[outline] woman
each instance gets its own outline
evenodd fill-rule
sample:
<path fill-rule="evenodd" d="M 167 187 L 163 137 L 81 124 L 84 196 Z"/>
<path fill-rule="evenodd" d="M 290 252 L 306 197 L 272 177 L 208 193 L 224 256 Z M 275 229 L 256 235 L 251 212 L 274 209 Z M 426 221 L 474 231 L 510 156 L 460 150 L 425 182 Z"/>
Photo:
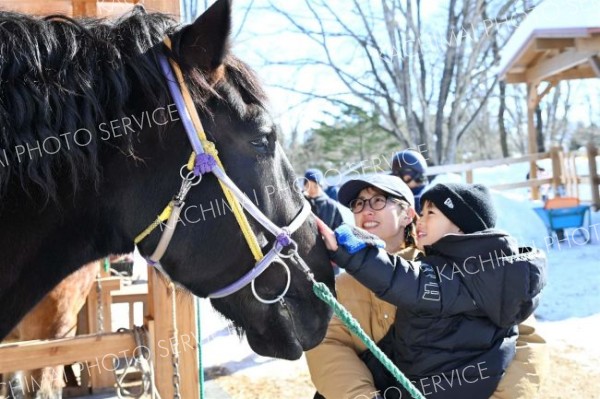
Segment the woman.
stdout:
<path fill-rule="evenodd" d="M 338 199 L 342 204 L 349 207 L 354 214 L 356 226 L 377 236 L 384 241 L 388 252 L 398 254 L 411 261 L 418 253 L 415 245 L 416 229 L 416 213 L 414 209 L 414 197 L 409 187 L 398 177 L 391 175 L 375 175 L 362 179 L 352 180 L 344 184 L 339 190 Z M 358 338 L 350 333 L 346 326 L 336 317 L 332 317 L 326 337 L 321 344 L 306 354 L 309 368 L 313 382 L 321 395 L 326 398 L 369 399 L 375 396 L 376 390 L 371 373 L 359 355 L 367 349 Z M 369 290 L 348 274 L 344 273 L 337 277 L 336 284 L 337 298 L 359 322 L 362 328 L 376 342 L 380 341 L 394 322 L 396 307 L 379 299 Z"/>
<path fill-rule="evenodd" d="M 392 176 L 375 176 L 364 179 L 350 181 L 340 188 L 340 201 L 354 212 L 357 226 L 380 237 L 385 243 L 388 252 L 399 254 L 410 261 L 418 254 L 415 250 L 414 229 L 415 222 L 414 201 L 411 191 L 399 178 Z M 307 359 L 313 382 L 321 395 L 326 398 L 368 399 L 378 397 L 371 373 L 361 357 L 368 354 L 364 346 L 335 316 L 331 322 L 325 340 L 316 348 L 307 353 Z M 547 360 L 544 342 L 527 321 L 518 328 L 520 335 L 515 358 L 492 398 L 534 398 L 540 385 L 539 375 L 543 373 Z M 380 341 L 393 323 L 396 307 L 379 299 L 371 292 L 347 274 L 341 274 L 336 281 L 338 300 L 356 317 L 363 328 L 376 342 Z"/>

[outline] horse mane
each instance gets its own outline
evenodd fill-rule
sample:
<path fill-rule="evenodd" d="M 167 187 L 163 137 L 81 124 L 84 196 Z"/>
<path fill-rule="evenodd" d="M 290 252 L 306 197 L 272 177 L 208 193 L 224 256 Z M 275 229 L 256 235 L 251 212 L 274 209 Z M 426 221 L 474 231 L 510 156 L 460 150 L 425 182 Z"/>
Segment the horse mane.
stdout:
<path fill-rule="evenodd" d="M 34 183 L 48 198 L 56 199 L 58 176 L 69 176 L 74 193 L 82 179 L 98 185 L 100 177 L 98 125 L 126 116 L 126 106 L 132 106 L 131 96 L 143 97 L 145 108 L 136 111 L 153 111 L 146 108 L 167 104 L 168 91 L 157 61 L 157 54 L 165 51 L 162 40 L 177 30 L 178 26 L 170 16 L 158 13 L 146 13 L 142 7 L 137 6 L 129 13 L 115 21 L 100 19 L 75 20 L 59 15 L 40 18 L 9 12 L 0 12 L 0 189 L 4 192 L 12 178 L 27 192 Z M 229 54 L 225 61 L 228 80 L 239 89 L 243 97 L 261 103 L 265 97 L 255 76 L 245 64 Z M 208 93 L 216 94 L 201 73 L 193 73 L 188 79 L 192 79 L 191 87 L 196 99 L 206 99 Z M 80 129 L 88 129 L 92 136 L 91 142 L 84 146 L 73 145 L 73 133 Z M 128 153 L 133 153 L 131 135 L 127 135 L 116 144 Z M 56 154 L 40 156 L 35 147 L 43 144 L 55 150 Z M 71 136 L 71 145 L 68 149 L 63 140 L 59 151 L 52 136 L 66 141 Z M 30 151 L 18 156 L 17 151 L 34 147 L 33 158 Z"/>

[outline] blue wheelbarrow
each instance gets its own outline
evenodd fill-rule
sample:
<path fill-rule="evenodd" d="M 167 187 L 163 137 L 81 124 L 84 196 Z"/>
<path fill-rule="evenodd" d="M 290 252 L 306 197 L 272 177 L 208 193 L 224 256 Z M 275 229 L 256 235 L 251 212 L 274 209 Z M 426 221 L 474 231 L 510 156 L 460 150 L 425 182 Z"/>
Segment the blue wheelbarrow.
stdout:
<path fill-rule="evenodd" d="M 545 225 L 550 236 L 556 234 L 559 241 L 564 239 L 564 229 L 573 228 L 577 229 L 573 234 L 585 235 L 581 228 L 585 225 L 586 214 L 588 216 L 587 227 L 591 226 L 591 213 L 589 205 L 580 205 L 578 198 L 555 198 L 547 201 L 544 207 L 535 207 L 534 209 Z M 588 237 L 586 237 L 586 243 L 591 242 L 591 234 L 588 230 Z"/>

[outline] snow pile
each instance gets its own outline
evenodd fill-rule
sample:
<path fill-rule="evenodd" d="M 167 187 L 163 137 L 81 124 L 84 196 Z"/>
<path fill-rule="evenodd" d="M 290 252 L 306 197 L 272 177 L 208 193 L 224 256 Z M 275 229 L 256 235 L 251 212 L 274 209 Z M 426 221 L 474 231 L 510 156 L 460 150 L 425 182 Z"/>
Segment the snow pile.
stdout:
<path fill-rule="evenodd" d="M 543 292 L 542 300 L 536 314 L 540 319 L 552 321 L 600 315 L 600 263 L 597 256 L 600 251 L 600 213 L 596 212 L 592 214 L 592 225 L 588 228 L 589 240 L 584 237 L 574 236 L 567 230 L 565 240 L 557 243 L 547 254 L 548 258 L 548 283 Z"/>
<path fill-rule="evenodd" d="M 497 220 L 496 227 L 507 232 L 517 239 L 521 246 L 531 246 L 546 250 L 547 244 L 551 242 L 551 239 L 547 237 L 547 229 L 542 221 L 532 208 L 534 204 L 525 198 L 505 192 L 491 190 L 493 201 L 497 214 Z M 437 176 L 431 183 L 433 185 L 440 183 L 458 183 L 462 182 L 462 178 L 454 174 L 445 174 Z M 496 183 L 496 179 L 492 180 Z"/>

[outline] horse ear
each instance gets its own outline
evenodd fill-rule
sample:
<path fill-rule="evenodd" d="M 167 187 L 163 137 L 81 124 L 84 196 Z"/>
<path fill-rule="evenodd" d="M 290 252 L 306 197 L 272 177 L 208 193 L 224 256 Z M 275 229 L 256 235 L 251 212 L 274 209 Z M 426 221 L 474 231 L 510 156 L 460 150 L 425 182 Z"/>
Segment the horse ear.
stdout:
<path fill-rule="evenodd" d="M 229 45 L 228 41 L 231 27 L 231 0 L 218 0 L 191 24 L 187 26 L 180 31 L 179 54 L 188 65 L 197 67 L 206 71 L 213 71 L 221 65 L 228 50 Z"/>

